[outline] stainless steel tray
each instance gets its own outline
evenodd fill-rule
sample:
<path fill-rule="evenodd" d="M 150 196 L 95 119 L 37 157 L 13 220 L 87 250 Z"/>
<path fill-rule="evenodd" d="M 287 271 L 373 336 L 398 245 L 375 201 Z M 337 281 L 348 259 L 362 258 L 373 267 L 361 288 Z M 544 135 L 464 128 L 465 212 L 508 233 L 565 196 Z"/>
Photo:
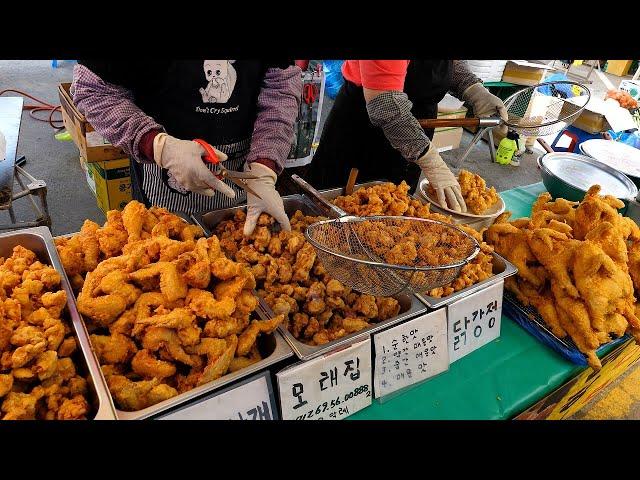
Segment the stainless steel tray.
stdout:
<path fill-rule="evenodd" d="M 115 417 L 119 420 L 136 420 L 150 418 L 180 405 L 185 404 L 197 397 L 221 388 L 237 380 L 250 376 L 255 373 L 261 371 L 274 364 L 293 356 L 292 349 L 279 331 L 277 331 L 270 335 L 261 335 L 257 340 L 258 347 L 263 359 L 247 367 L 224 376 L 207 384 L 200 386 L 164 401 L 138 411 L 124 411 L 117 408 L 103 378 L 109 400 L 115 413 Z M 257 308 L 257 315 L 262 319 L 272 318 L 268 314 Z M 63 235 L 55 238 L 67 237 L 73 234 Z M 181 215 L 186 222 L 190 219 Z M 95 362 L 98 362 L 97 357 L 94 353 Z M 82 316 L 78 314 L 82 321 L 84 327 Z"/>
<path fill-rule="evenodd" d="M 422 294 L 415 294 L 420 300 L 431 309 L 436 309 L 454 302 L 473 293 L 481 290 L 517 273 L 517 269 L 513 264 L 497 253 L 493 252 L 493 276 L 490 277 L 480 282 L 458 291 L 448 296 L 440 298 L 433 297 Z"/>
<path fill-rule="evenodd" d="M 345 346 L 358 340 L 365 335 L 375 332 L 427 312 L 427 308 L 413 296 L 406 294 L 397 297 L 401 305 L 401 313 L 397 316 L 375 324 L 368 328 L 320 346 L 310 346 L 299 341 L 283 326 L 279 327 L 280 331 L 297 356 L 303 360 L 308 360 Z M 222 221 L 232 218 L 237 210 L 244 210 L 247 206 L 240 206 L 192 216 L 195 221 L 210 235 L 215 230 L 215 226 Z M 304 215 L 325 215 L 321 208 L 304 195 L 290 195 L 283 197 L 285 212 L 290 216 L 297 210 L 301 210 Z M 262 309 L 266 315 L 273 315 L 272 310 L 261 297 L 260 301 Z M 335 189 L 337 197 L 342 189 Z"/>
<path fill-rule="evenodd" d="M 297 356 L 302 360 L 309 360 L 330 352 L 341 349 L 361 340 L 365 335 L 369 335 L 426 313 L 429 310 L 415 296 L 407 294 L 400 294 L 394 297 L 399 301 L 401 308 L 400 313 L 396 316 L 377 323 L 372 323 L 366 328 L 322 345 L 308 345 L 298 340 L 286 328 L 280 327 L 287 341 Z M 270 315 L 274 315 L 265 300 L 260 297 L 261 308 Z"/>
<path fill-rule="evenodd" d="M 91 419 L 98 420 L 112 420 L 116 419 L 114 406 L 111 401 L 111 397 L 101 372 L 97 358 L 94 354 L 89 341 L 89 336 L 81 317 L 77 310 L 75 298 L 66 274 L 63 269 L 56 250 L 51 233 L 47 227 L 36 227 L 0 235 L 0 256 L 9 257 L 14 246 L 21 245 L 35 253 L 40 261 L 50 265 L 61 274 L 61 284 L 67 295 L 67 305 L 65 309 L 77 339 L 80 354 L 75 357 L 82 360 L 82 364 L 78 366 L 82 374 L 88 377 L 88 384 L 93 403 L 95 415 Z"/>
<path fill-rule="evenodd" d="M 129 412 L 115 409 L 118 420 L 138 420 L 152 417 L 180 405 L 185 404 L 199 396 L 212 392 L 233 382 L 252 375 L 274 364 L 293 356 L 292 350 L 278 330 L 272 334 L 259 336 L 257 342 L 259 351 L 265 358 L 247 367 L 224 376 L 218 379 L 141 410 Z M 257 313 L 263 319 L 269 318 L 258 308 Z"/>

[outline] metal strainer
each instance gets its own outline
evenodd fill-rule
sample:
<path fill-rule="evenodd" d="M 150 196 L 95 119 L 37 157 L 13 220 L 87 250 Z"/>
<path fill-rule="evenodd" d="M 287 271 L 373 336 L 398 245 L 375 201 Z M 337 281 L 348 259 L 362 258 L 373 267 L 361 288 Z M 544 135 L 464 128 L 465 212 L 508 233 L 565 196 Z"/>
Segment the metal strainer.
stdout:
<path fill-rule="evenodd" d="M 513 94 L 504 101 L 508 114 L 508 120 L 504 122 L 498 117 L 480 118 L 442 119 L 426 119 L 418 120 L 423 128 L 453 127 L 494 127 L 503 123 L 510 129 L 521 135 L 531 137 L 547 136 L 562 131 L 576 120 L 591 98 L 591 93 L 587 87 L 579 83 L 571 81 L 554 81 L 539 84 L 525 88 Z"/>
<path fill-rule="evenodd" d="M 322 197 L 318 191 L 297 175 L 292 175 L 292 179 L 311 197 L 338 218 L 317 222 L 306 228 L 305 237 L 314 248 L 324 267 L 331 276 L 356 291 L 377 296 L 393 296 L 405 290 L 420 293 L 448 284 L 457 277 L 461 269 L 479 253 L 480 247 L 475 239 L 455 226 L 434 220 L 401 216 L 377 216 L 359 217 L 348 214 Z"/>
<path fill-rule="evenodd" d="M 375 216 L 363 217 L 348 216 L 335 219 L 322 221 L 309 225 L 304 235 L 315 249 L 324 267 L 331 276 L 356 291 L 378 296 L 392 296 L 405 290 L 424 292 L 449 283 L 457 277 L 462 267 L 475 257 L 480 251 L 478 243 L 473 237 L 451 225 L 432 220 L 401 216 Z"/>

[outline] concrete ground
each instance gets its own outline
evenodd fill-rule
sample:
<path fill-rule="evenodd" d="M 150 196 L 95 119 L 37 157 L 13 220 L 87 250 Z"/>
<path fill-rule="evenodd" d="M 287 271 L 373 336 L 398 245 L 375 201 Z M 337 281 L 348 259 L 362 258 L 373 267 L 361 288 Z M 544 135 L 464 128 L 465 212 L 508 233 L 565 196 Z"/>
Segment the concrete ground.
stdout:
<path fill-rule="evenodd" d="M 26 170 L 34 176 L 47 182 L 49 209 L 53 219 L 52 232 L 56 235 L 77 231 L 87 217 L 99 223 L 104 222 L 104 216 L 97 206 L 80 167 L 78 150 L 72 142 L 59 142 L 54 137 L 55 130 L 45 122 L 37 122 L 24 111 L 18 153 L 27 157 Z M 45 101 L 57 105 L 58 101 L 57 87 L 60 82 L 71 81 L 74 62 L 60 61 L 57 69 L 53 69 L 49 60 L 29 61 L 0 61 L 0 90 L 11 88 L 19 89 Z M 479 173 L 499 191 L 540 181 L 540 177 L 535 162 L 538 153 L 523 156 L 520 167 L 501 166 L 490 161 L 490 153 L 486 142 L 480 142 L 469 155 L 463 167 Z M 24 198 L 16 202 L 15 208 L 18 219 L 24 220 L 33 218 L 28 200 Z M 442 153 L 443 158 L 449 162 L 457 157 L 472 138 L 471 134 L 465 131 L 460 149 Z M 588 86 L 594 95 L 603 95 L 606 89 L 595 73 L 591 78 L 594 82 Z M 334 101 L 325 96 L 321 121 L 322 126 Z M 8 212 L 0 212 L 0 222 L 9 222 Z M 616 87 L 622 78 L 607 74 Z M 572 67 L 572 71 L 580 73 L 586 71 L 586 67 Z M 27 98 L 26 104 L 34 103 Z"/>

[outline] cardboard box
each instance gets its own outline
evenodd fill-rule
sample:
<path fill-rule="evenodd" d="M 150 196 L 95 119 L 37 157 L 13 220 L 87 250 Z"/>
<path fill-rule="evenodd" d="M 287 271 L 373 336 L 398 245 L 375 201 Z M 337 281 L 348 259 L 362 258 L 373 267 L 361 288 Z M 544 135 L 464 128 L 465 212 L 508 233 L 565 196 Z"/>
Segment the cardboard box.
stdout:
<path fill-rule="evenodd" d="M 84 159 L 88 162 L 92 162 L 122 159 L 126 154 L 119 148 L 115 147 L 105 139 L 89 124 L 84 116 L 77 109 L 72 100 L 70 92 L 71 83 L 61 83 L 58 88 L 59 98 L 62 106 L 61 111 L 65 127 L 70 134 Z"/>
<path fill-rule="evenodd" d="M 613 74 L 617 76 L 626 76 L 634 60 L 608 60 L 607 65 L 606 72 Z"/>
<path fill-rule="evenodd" d="M 99 207 L 105 214 L 110 210 L 122 210 L 127 203 L 132 199 L 131 190 L 130 163 L 129 158 L 123 158 L 114 160 L 98 162 L 88 162 L 82 157 L 80 157 L 81 165 L 86 166 L 87 181 L 95 196 Z"/>
<path fill-rule="evenodd" d="M 440 128 L 436 129 L 432 142 L 440 152 L 452 150 L 459 148 L 461 142 L 463 129 L 461 126 L 456 128 Z"/>
<path fill-rule="evenodd" d="M 524 61 L 525 60 L 509 60 L 506 65 L 502 77 L 502 81 L 513 83 L 519 85 L 531 86 L 542 82 L 546 74 L 550 70 L 554 70 L 553 68 L 543 64 Z"/>

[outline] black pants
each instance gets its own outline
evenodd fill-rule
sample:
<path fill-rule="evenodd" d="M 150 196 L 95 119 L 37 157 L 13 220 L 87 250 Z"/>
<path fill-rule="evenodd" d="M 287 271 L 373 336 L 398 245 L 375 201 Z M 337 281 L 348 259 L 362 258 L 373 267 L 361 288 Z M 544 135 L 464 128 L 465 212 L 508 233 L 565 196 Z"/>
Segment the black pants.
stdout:
<path fill-rule="evenodd" d="M 311 163 L 305 172 L 299 173 L 316 188 L 321 189 L 342 187 L 346 184 L 351 167 L 359 168 L 357 183 L 383 179 L 398 183 L 404 180 L 415 190 L 420 174 L 420 169 L 416 164 L 408 162 L 391 145 L 380 128 L 375 126 L 369 121 L 363 89 L 346 80 L 338 94 L 324 126 L 318 148 Z M 433 138 L 433 130 L 425 132 Z M 433 107 L 433 117 L 438 107 Z"/>

